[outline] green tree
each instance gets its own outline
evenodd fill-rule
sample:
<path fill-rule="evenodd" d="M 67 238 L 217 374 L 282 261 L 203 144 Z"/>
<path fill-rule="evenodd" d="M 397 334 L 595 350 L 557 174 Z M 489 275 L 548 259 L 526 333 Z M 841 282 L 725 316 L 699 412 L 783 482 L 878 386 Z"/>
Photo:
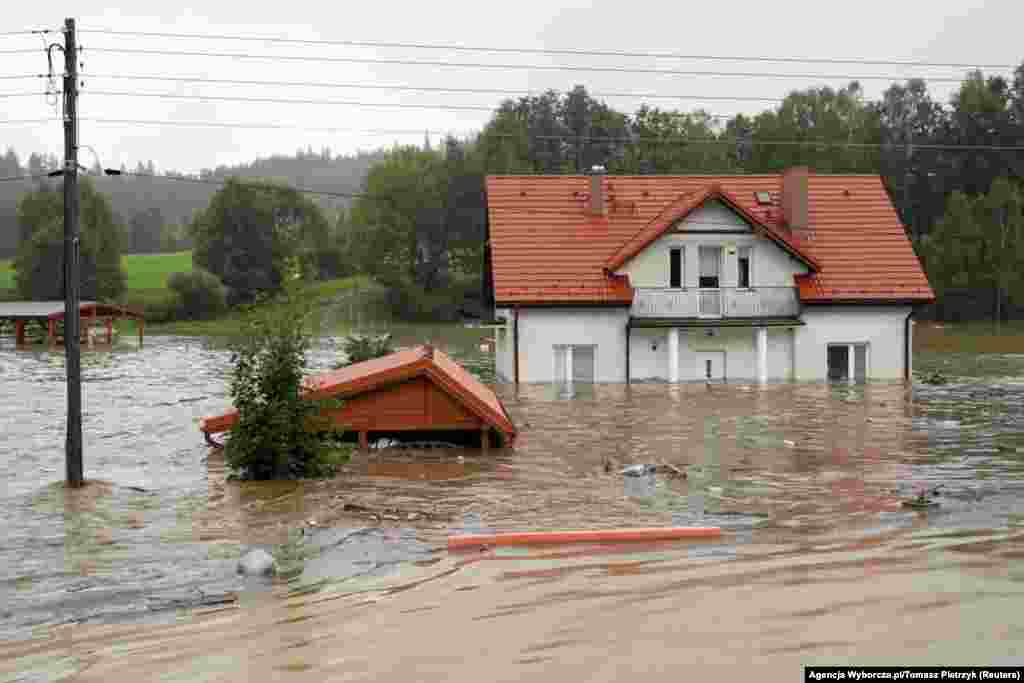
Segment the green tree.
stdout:
<path fill-rule="evenodd" d="M 733 170 L 735 165 L 730 148 L 725 145 L 708 143 L 719 138 L 710 115 L 702 111 L 688 113 L 661 110 L 642 105 L 632 118 L 630 127 L 635 143 L 626 148 L 622 165 L 621 172 L 643 174 L 719 173 Z"/>
<path fill-rule="evenodd" d="M 19 204 L 18 218 L 22 239 L 14 263 L 16 288 L 21 297 L 37 300 L 50 300 L 64 298 L 64 251 L 63 192 L 60 187 L 50 188 L 44 186 L 25 195 Z M 121 266 L 123 227 L 117 223 L 108 198 L 97 191 L 89 178 L 82 177 L 79 185 L 80 227 L 80 291 L 82 299 L 115 300 L 124 292 L 125 276 Z"/>
<path fill-rule="evenodd" d="M 128 249 L 129 253 L 159 253 L 161 246 L 161 240 L 164 228 L 164 218 L 159 208 L 151 206 L 148 210 L 137 212 L 129 222 L 129 238 Z"/>
<path fill-rule="evenodd" d="M 996 178 L 988 195 L 972 197 L 958 190 L 951 194 L 945 213 L 923 241 L 923 253 L 929 278 L 943 310 L 950 308 L 947 300 L 952 292 L 982 293 L 994 304 L 991 313 L 994 319 L 1001 320 L 1004 316 L 1003 303 L 1009 300 L 1024 304 L 1024 280 L 1021 276 L 1019 264 L 1024 262 L 1024 194 L 1019 186 L 1005 178 Z"/>
<path fill-rule="evenodd" d="M 350 452 L 338 445 L 334 429 L 323 418 L 322 411 L 341 406 L 334 400 L 314 401 L 303 397 L 303 377 L 311 336 L 308 330 L 316 310 L 314 302 L 289 283 L 278 296 L 248 309 L 242 336 L 233 343 L 230 394 L 240 417 L 230 431 L 225 450 L 227 462 L 241 479 L 285 479 L 330 476 Z"/>
<path fill-rule="evenodd" d="M 843 173 L 878 172 L 877 148 L 871 147 L 879 142 L 881 133 L 877 111 L 865 102 L 860 84 L 853 82 L 840 90 L 824 87 L 791 92 L 776 109 L 763 112 L 752 119 L 749 131 L 755 143 L 750 150 L 750 158 L 744 165 L 749 172 L 780 172 L 792 166 L 807 165 L 820 172 Z M 755 144 L 759 142 L 775 142 L 780 144 Z"/>
<path fill-rule="evenodd" d="M 178 272 L 168 275 L 167 286 L 174 294 L 177 317 L 187 319 L 204 319 L 218 315 L 226 309 L 226 289 L 216 276 L 200 268 L 196 268 L 189 272 Z"/>
<path fill-rule="evenodd" d="M 1021 265 L 1024 261 L 1024 195 L 1019 186 L 1001 176 L 994 181 L 990 191 L 981 202 L 981 209 L 987 218 L 986 243 L 988 247 L 987 252 L 990 256 L 988 266 L 992 272 L 995 306 L 993 314 L 996 321 L 1002 321 L 1005 312 L 1003 306 L 1008 295 L 1012 296 L 1021 290 Z"/>
<path fill-rule="evenodd" d="M 391 335 L 387 334 L 379 336 L 353 334 L 346 337 L 342 343 L 342 348 L 345 355 L 345 361 L 335 365 L 336 369 L 388 355 L 395 352 Z"/>
<path fill-rule="evenodd" d="M 212 197 L 209 206 L 197 215 L 190 228 L 194 243 L 193 259 L 195 264 L 218 276 L 228 289 L 229 303 L 251 302 L 257 294 L 280 291 L 286 270 L 296 263 L 305 277 L 314 277 L 317 271 L 317 253 L 329 247 L 329 224 L 320 208 L 293 188 L 264 181 L 244 181 L 232 178 Z"/>

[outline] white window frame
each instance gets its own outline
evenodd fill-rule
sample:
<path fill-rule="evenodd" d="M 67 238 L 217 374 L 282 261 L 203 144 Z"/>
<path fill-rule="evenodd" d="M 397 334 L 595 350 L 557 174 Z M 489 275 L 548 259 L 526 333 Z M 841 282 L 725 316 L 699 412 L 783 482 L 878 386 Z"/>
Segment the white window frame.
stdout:
<path fill-rule="evenodd" d="M 738 290 L 749 291 L 755 289 L 754 256 L 754 250 L 753 245 L 737 246 L 736 271 L 736 285 Z M 745 251 L 748 262 L 748 287 L 741 287 L 739 283 L 739 263 L 741 258 Z"/>
<path fill-rule="evenodd" d="M 703 244 L 698 246 L 697 251 L 697 279 L 698 289 L 719 290 L 723 289 L 723 282 L 725 278 L 725 256 L 726 248 L 720 244 Z M 707 249 L 716 249 L 718 252 L 718 265 L 717 269 L 718 287 L 709 288 L 700 286 L 700 280 L 703 271 L 702 266 L 701 251 Z"/>
<path fill-rule="evenodd" d="M 680 245 L 669 247 L 669 270 L 667 282 L 667 288 L 674 290 L 683 290 L 687 289 L 686 284 L 686 257 L 685 246 Z M 673 252 L 679 252 L 680 270 L 680 280 L 679 287 L 673 287 L 671 279 L 671 261 Z"/>
<path fill-rule="evenodd" d="M 846 382 L 853 383 L 857 382 L 856 373 L 856 350 L 859 346 L 864 348 L 864 374 L 863 381 L 867 382 L 871 375 L 870 369 L 871 357 L 871 346 L 870 342 L 864 341 L 857 341 L 855 342 L 828 342 L 826 345 L 826 355 L 825 359 L 826 375 L 826 379 L 828 376 L 828 349 L 832 347 L 847 347 L 847 373 Z"/>
<path fill-rule="evenodd" d="M 552 381 L 557 383 L 559 382 L 570 385 L 574 383 L 573 374 L 573 359 L 575 348 L 593 348 L 594 376 L 596 382 L 598 366 L 598 344 L 556 344 L 552 346 L 552 360 L 553 366 Z M 559 366 L 559 349 L 565 349 L 565 380 L 560 379 Z"/>

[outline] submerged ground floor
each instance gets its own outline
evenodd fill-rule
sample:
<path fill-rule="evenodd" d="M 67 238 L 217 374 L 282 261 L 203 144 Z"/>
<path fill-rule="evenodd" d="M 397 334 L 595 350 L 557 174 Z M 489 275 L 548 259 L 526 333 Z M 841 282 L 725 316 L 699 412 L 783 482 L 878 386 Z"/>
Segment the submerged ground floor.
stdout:
<path fill-rule="evenodd" d="M 495 368 L 498 379 L 513 382 L 619 382 L 651 380 L 673 382 L 700 381 L 749 381 L 898 380 L 911 376 L 912 307 L 848 305 L 806 307 L 799 317 L 788 319 L 739 320 L 735 319 L 674 320 L 631 317 L 626 308 L 538 308 L 498 309 L 497 317 L 505 322 L 495 330 Z"/>

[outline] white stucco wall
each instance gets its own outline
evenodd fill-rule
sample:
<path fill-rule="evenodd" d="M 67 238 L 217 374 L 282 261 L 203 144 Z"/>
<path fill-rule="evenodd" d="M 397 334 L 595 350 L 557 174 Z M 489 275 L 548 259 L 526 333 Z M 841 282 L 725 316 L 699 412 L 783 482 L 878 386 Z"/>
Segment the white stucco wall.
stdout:
<path fill-rule="evenodd" d="M 520 382 L 549 382 L 554 379 L 554 345 L 595 345 L 595 382 L 625 382 L 625 328 L 628 318 L 628 307 L 602 308 L 588 308 L 521 308 L 519 312 L 519 341 L 520 351 L 519 366 Z"/>
<path fill-rule="evenodd" d="M 827 344 L 868 344 L 868 379 L 900 380 L 904 372 L 904 322 L 911 309 L 907 306 L 857 306 L 805 306 L 802 318 L 806 324 L 794 328 L 768 327 L 768 379 L 773 380 L 821 381 L 827 378 Z M 628 314 L 625 308 L 588 309 L 520 308 L 520 382 L 551 382 L 554 370 L 554 346 L 564 344 L 596 345 L 595 380 L 601 382 L 625 382 L 625 326 Z M 719 328 L 716 337 L 706 337 L 703 328 L 680 328 L 680 381 L 702 380 L 696 354 L 703 351 L 724 351 L 727 380 L 753 380 L 757 378 L 755 328 Z M 634 328 L 631 333 L 631 374 L 633 379 L 668 379 L 668 329 Z M 496 370 L 502 381 L 514 380 L 514 364 L 512 354 L 512 313 L 502 313 L 509 321 L 505 335 L 497 337 Z"/>
<path fill-rule="evenodd" d="M 514 382 L 513 345 L 513 312 L 509 309 L 496 309 L 495 318 L 504 318 L 506 322 L 503 328 L 495 329 L 495 369 L 498 380 L 504 382 Z"/>
<path fill-rule="evenodd" d="M 843 306 L 805 306 L 802 315 L 805 325 L 796 329 L 795 347 L 796 367 L 795 378 L 801 382 L 827 379 L 827 344 L 868 344 L 867 375 L 869 379 L 898 380 L 904 377 L 904 325 L 910 306 L 883 306 L 847 305 Z"/>
<path fill-rule="evenodd" d="M 727 208 L 716 203 L 699 208 L 678 226 L 680 230 L 746 230 L 748 234 L 688 234 L 674 231 L 664 234 L 616 272 L 629 275 L 632 287 L 665 288 L 669 286 L 670 266 L 669 252 L 673 248 L 683 247 L 683 287 L 697 288 L 699 276 L 698 246 L 724 246 L 721 287 L 737 287 L 736 248 L 752 246 L 752 285 L 757 286 L 794 286 L 793 275 L 807 272 L 807 267 L 769 240 L 751 233 L 749 225 Z"/>
<path fill-rule="evenodd" d="M 706 337 L 705 328 L 680 328 L 679 365 L 680 381 L 695 381 L 704 379 L 703 369 L 698 366 L 698 353 L 705 351 L 725 351 L 726 380 L 757 380 L 756 327 L 716 328 L 716 336 Z M 644 329 L 635 327 L 631 333 L 631 376 L 635 380 L 654 379 L 667 381 L 669 376 L 668 343 L 669 328 Z M 791 380 L 793 371 L 794 334 L 789 328 L 769 327 L 768 332 L 768 380 Z"/>

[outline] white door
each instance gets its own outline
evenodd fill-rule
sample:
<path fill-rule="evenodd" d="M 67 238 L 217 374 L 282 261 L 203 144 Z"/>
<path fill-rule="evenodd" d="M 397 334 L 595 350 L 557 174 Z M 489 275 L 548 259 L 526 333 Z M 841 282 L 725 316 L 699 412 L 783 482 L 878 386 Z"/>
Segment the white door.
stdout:
<path fill-rule="evenodd" d="M 723 381 L 725 378 L 725 351 L 699 351 L 695 353 L 695 379 L 702 380 Z"/>

